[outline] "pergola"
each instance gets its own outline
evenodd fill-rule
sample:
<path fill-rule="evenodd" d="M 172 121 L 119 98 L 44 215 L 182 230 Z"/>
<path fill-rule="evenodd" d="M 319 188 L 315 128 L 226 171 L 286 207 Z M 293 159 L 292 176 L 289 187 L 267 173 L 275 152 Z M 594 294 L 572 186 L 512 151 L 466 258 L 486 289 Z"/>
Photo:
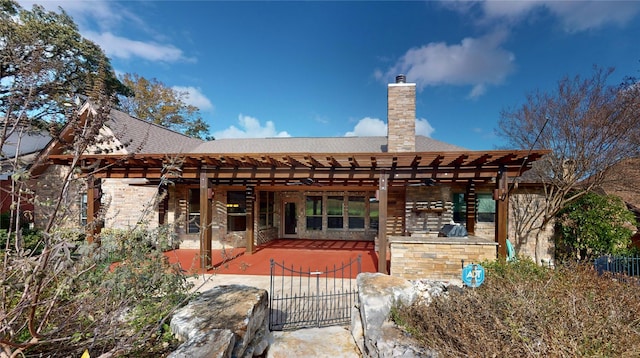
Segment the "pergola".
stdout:
<path fill-rule="evenodd" d="M 379 153 L 194 153 L 109 155 L 83 155 L 79 162 L 84 174 L 96 178 L 145 178 L 151 180 L 166 178 L 199 181 L 201 203 L 208 203 L 212 196 L 212 188 L 216 185 L 242 185 L 247 191 L 247 222 L 254 222 L 256 206 L 252 204 L 260 190 L 296 190 L 295 186 L 321 186 L 327 190 L 369 190 L 378 192 L 379 206 L 379 272 L 386 272 L 387 221 L 387 195 L 390 187 L 416 185 L 428 182 L 443 183 L 465 183 L 468 195 L 474 193 L 476 184 L 495 183 L 494 198 L 497 202 L 495 239 L 498 244 L 499 257 L 506 258 L 508 179 L 519 176 L 548 151 L 497 150 L 493 151 L 472 151 Z M 203 267 L 210 266 L 212 212 L 209 205 L 202 205 L 200 216 L 203 239 L 200 246 Z M 93 197 L 95 191 L 88 190 L 88 216 L 91 220 L 99 210 L 100 202 Z M 473 234 L 475 222 L 475 203 L 467 202 L 467 231 Z M 70 155 L 49 155 L 49 164 L 70 165 L 73 159 Z M 247 225 L 247 253 L 254 251 L 254 238 L 253 225 Z"/>

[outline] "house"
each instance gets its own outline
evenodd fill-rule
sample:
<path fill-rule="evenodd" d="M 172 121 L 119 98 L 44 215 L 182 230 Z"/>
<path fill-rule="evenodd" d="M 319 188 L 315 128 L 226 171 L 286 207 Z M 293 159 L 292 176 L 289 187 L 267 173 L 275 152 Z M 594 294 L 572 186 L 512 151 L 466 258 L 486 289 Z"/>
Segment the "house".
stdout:
<path fill-rule="evenodd" d="M 17 187 L 12 177 L 20 174 L 20 171 L 26 168 L 34 161 L 40 151 L 51 141 L 51 137 L 46 132 L 37 130 L 29 130 L 25 127 L 16 127 L 6 138 L 2 146 L 2 152 L 0 156 L 0 213 L 5 218 L 10 213 L 12 208 L 19 212 L 22 224 L 27 225 L 33 221 L 32 213 L 34 208 L 31 199 L 30 193 Z M 1 222 L 2 227 L 8 223 Z"/>
<path fill-rule="evenodd" d="M 78 216 L 70 216 L 71 221 L 93 223 L 103 227 L 130 227 L 142 222 L 149 226 L 171 224 L 183 247 L 200 248 L 203 268 L 211 264 L 210 250 L 221 245 L 242 246 L 250 254 L 257 246 L 278 238 L 286 238 L 378 241 L 380 251 L 379 270 L 386 271 L 385 252 L 388 246 L 387 236 L 437 236 L 443 226 L 453 221 L 464 225 L 469 236 L 482 236 L 498 243 L 498 252 L 505 257 L 508 222 L 509 179 L 520 175 L 548 151 L 497 150 L 473 151 L 415 134 L 415 84 L 406 82 L 404 76 L 398 76 L 395 83 L 388 84 L 388 136 L 381 137 L 225 139 L 203 142 L 136 119 L 116 110 L 111 110 L 110 119 L 100 135 L 115 137 L 107 148 L 93 148 L 80 157 L 81 176 L 89 179 L 68 193 L 80 193 L 76 197 L 68 196 L 68 207 L 80 208 Z M 43 153 L 33 172 L 39 177 L 37 193 L 43 197 L 53 190 L 74 157 L 53 142 Z M 89 104 L 81 110 L 85 120 L 95 114 Z M 36 220 L 49 218 L 44 210 Z"/>

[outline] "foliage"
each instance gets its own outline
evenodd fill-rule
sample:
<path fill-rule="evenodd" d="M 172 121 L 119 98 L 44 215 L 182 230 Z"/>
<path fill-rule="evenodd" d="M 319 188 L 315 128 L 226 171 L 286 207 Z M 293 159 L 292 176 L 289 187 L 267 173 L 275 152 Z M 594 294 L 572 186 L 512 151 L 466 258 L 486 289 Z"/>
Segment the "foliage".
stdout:
<path fill-rule="evenodd" d="M 121 108 L 131 115 L 143 120 L 160 125 L 192 137 L 204 138 L 208 131 L 208 126 L 201 118 L 198 108 L 185 102 L 188 93 L 178 91 L 155 79 L 150 80 L 136 74 L 125 74 L 121 79 L 126 86 L 132 89 L 134 96 L 124 97 L 120 99 Z"/>
<path fill-rule="evenodd" d="M 104 79 L 108 95 L 115 93 L 127 93 L 127 89 L 116 78 L 108 59 L 96 44 L 82 37 L 71 17 L 62 10 L 58 13 L 45 11 L 42 6 L 34 5 L 31 11 L 22 8 L 12 0 L 0 0 L 0 31 L 2 38 L 0 45 L 0 111 L 7 131 L 17 124 L 38 124 L 43 119 L 53 120 L 62 119 L 66 108 L 63 104 L 70 101 L 74 95 L 85 95 L 93 87 L 102 66 L 107 75 Z M 3 140 L 7 138 L 9 133 L 3 133 Z"/>
<path fill-rule="evenodd" d="M 527 95 L 525 102 L 517 108 L 503 111 L 499 123 L 498 134 L 507 140 L 508 146 L 525 149 L 549 149 L 553 152 L 534 164 L 532 169 L 526 173 L 527 180 L 543 184 L 544 200 L 531 202 L 528 208 L 525 203 L 519 203 L 520 211 L 514 213 L 515 230 L 518 237 L 515 242 L 525 242 L 531 234 L 536 234 L 536 259 L 541 258 L 539 234 L 567 204 L 608 181 L 619 180 L 629 180 L 629 178 L 613 177 L 608 169 L 623 159 L 638 155 L 640 147 L 629 139 L 637 136 L 640 131 L 640 94 L 640 86 L 627 82 L 619 86 L 613 86 L 608 83 L 613 69 L 595 68 L 591 76 L 584 78 L 580 76 L 561 78 L 554 90 L 545 92 L 538 91 Z"/>
<path fill-rule="evenodd" d="M 88 347 L 92 356 L 104 353 L 154 356 L 167 348 L 167 344 L 176 344 L 167 331 L 166 321 L 173 309 L 184 302 L 190 287 L 184 275 L 178 267 L 170 264 L 162 251 L 139 237 L 149 237 L 153 234 L 141 229 L 134 233 L 126 231 L 112 232 L 101 240 L 112 243 L 98 249 L 85 244 L 69 245 L 64 233 L 54 233 L 56 243 L 49 253 L 53 258 L 51 268 L 57 268 L 55 278 L 43 285 L 40 294 L 42 300 L 55 302 L 55 305 L 43 305 L 42 310 L 50 310 L 47 321 L 41 321 L 43 328 L 36 334 L 23 320 L 5 321 L 0 332 L 3 343 L 10 342 L 15 347 L 27 343 L 31 354 L 78 356 Z M 6 269 L 12 274 L 2 283 L 3 289 L 10 294 L 5 300 L 4 307 L 9 316 L 15 316 L 16 310 L 24 310 L 28 307 L 19 307 L 20 298 L 29 282 L 20 271 L 24 269 L 21 261 L 13 260 L 16 256 L 11 256 Z M 38 310 L 33 320 L 39 321 L 44 311 Z M 116 264 L 112 264 L 113 257 L 123 257 Z M 39 256 L 31 256 L 34 263 L 39 262 Z"/>
<path fill-rule="evenodd" d="M 620 198 L 613 196 L 604 196 L 593 193 L 587 193 L 570 204 L 559 212 L 557 224 L 559 236 L 556 248 L 562 249 L 571 259 L 587 260 L 603 254 L 620 254 L 625 252 L 630 243 L 630 239 L 635 229 L 635 217 Z"/>
<path fill-rule="evenodd" d="M 499 263 L 483 264 L 487 269 L 484 284 L 477 288 L 457 291 L 451 290 L 447 296 L 438 297 L 427 306 L 418 304 L 408 307 L 396 307 L 395 314 L 411 334 L 427 348 L 436 350 L 444 357 L 537 357 L 541 356 L 558 357 L 606 357 L 635 356 L 640 349 L 640 337 L 637 332 L 640 328 L 637 313 L 640 308 L 640 292 L 637 288 L 637 283 L 629 284 L 615 280 L 610 276 L 599 276 L 591 265 L 576 265 L 559 267 L 555 269 L 544 268 L 524 258 L 512 263 Z"/>

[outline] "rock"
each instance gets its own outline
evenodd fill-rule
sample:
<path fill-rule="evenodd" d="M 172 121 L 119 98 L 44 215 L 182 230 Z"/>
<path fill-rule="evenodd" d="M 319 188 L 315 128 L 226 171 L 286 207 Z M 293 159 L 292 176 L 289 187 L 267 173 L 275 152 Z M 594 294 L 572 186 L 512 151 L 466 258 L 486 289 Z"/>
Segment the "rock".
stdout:
<path fill-rule="evenodd" d="M 229 330 L 222 330 L 216 329 L 206 332 L 204 331 L 194 334 L 175 351 L 168 356 L 168 358 L 228 358 L 232 357 L 232 350 L 235 344 L 235 334 Z"/>
<path fill-rule="evenodd" d="M 404 279 L 379 273 L 362 273 L 357 276 L 357 284 L 359 289 L 360 309 L 360 316 L 364 333 L 363 354 L 370 357 L 379 357 L 380 353 L 377 346 L 378 341 L 382 335 L 382 327 L 384 322 L 388 320 L 390 314 L 391 308 L 394 304 L 411 305 L 417 298 L 416 291 L 412 283 Z M 352 332 L 356 327 L 352 326 Z"/>
<path fill-rule="evenodd" d="M 385 358 L 434 358 L 438 357 L 437 352 L 428 350 L 422 347 L 421 344 L 414 339 L 392 322 L 386 321 L 381 328 L 382 334 L 377 342 L 377 346 L 379 354 L 378 357 Z"/>
<path fill-rule="evenodd" d="M 170 324 L 173 333 L 179 338 L 185 340 L 186 346 L 191 340 L 195 340 L 204 346 L 211 346 L 212 351 L 201 357 L 249 357 L 262 354 L 268 344 L 268 295 L 266 290 L 242 285 L 221 285 L 204 292 L 174 314 Z M 218 335 L 221 343 L 216 345 L 214 340 L 206 337 L 210 335 Z M 228 349 L 224 347 L 225 343 L 233 346 L 229 355 L 225 355 Z M 229 331 L 233 336 L 233 340 L 227 338 L 229 333 L 220 333 L 219 331 Z M 183 351 L 181 346 L 179 351 Z M 193 357 L 197 355 L 187 355 Z"/>
<path fill-rule="evenodd" d="M 339 358 L 356 358 L 361 356 L 354 344 L 353 339 L 346 328 L 334 326 L 335 327 L 300 329 L 302 330 L 279 332 L 273 332 L 271 345 L 267 353 L 267 358 L 313 357 Z"/>

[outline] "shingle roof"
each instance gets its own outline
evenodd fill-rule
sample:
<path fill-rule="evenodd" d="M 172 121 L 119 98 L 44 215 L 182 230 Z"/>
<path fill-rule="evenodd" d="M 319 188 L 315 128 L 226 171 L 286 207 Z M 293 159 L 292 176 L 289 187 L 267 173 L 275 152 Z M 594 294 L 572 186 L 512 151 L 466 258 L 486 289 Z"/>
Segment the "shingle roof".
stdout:
<path fill-rule="evenodd" d="M 190 137 L 163 127 L 131 116 L 116 109 L 111 109 L 110 118 L 106 125 L 113 131 L 115 136 L 123 143 L 129 143 L 126 151 L 142 154 L 177 153 L 186 153 L 204 142 L 202 140 Z"/>
<path fill-rule="evenodd" d="M 287 137 L 285 138 L 267 138 L 221 139 L 203 143 L 192 149 L 190 153 L 382 153 L 387 152 L 387 137 Z M 467 149 L 422 136 L 416 136 L 416 151 L 420 152 L 437 151 L 460 151 Z"/>

